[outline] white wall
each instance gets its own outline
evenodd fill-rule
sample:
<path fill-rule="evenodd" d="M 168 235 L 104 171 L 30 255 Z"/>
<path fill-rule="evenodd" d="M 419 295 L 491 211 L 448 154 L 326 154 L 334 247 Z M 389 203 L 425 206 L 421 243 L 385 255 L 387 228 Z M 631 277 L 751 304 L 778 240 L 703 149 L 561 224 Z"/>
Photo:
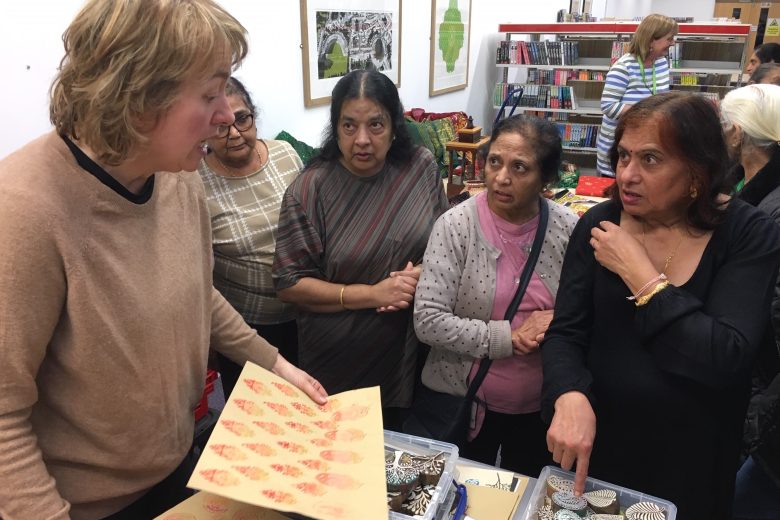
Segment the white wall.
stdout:
<path fill-rule="evenodd" d="M 697 0 L 693 1 L 669 0 L 594 0 L 593 5 L 594 16 L 630 19 L 639 16 L 645 16 L 652 13 L 658 13 L 673 17 L 693 17 L 695 22 L 705 22 L 712 19 L 714 11 L 715 0 Z"/>
<path fill-rule="evenodd" d="M 50 129 L 48 118 L 48 88 L 62 54 L 61 34 L 82 4 L 82 0 L 60 0 L 56 2 L 29 0 L 20 2 L 9 2 L 0 20 L 0 69 L 9 77 L 0 86 L 0 121 L 0 158 L 36 136 Z M 317 144 L 327 118 L 327 107 L 305 108 L 303 104 L 299 3 L 291 0 L 221 0 L 222 4 L 247 27 L 250 37 L 250 54 L 236 76 L 244 80 L 261 110 L 260 134 L 270 138 L 283 129 L 311 144 Z M 462 110 L 473 115 L 476 123 L 488 127 L 493 116 L 490 99 L 498 74 L 493 65 L 498 23 L 543 22 L 554 21 L 557 11 L 570 5 L 568 0 L 552 0 L 545 2 L 507 2 L 503 0 L 472 0 L 472 20 L 469 75 L 470 80 L 468 89 L 430 98 L 428 92 L 429 48 L 431 2 L 416 0 L 402 1 L 401 98 L 407 108 L 422 107 L 429 111 L 447 111 Z"/>
<path fill-rule="evenodd" d="M 652 12 L 659 13 L 674 17 L 693 17 L 695 22 L 706 22 L 712 20 L 714 14 L 715 4 L 715 0 L 699 0 L 694 2 L 675 0 L 652 0 Z"/>
<path fill-rule="evenodd" d="M 429 48 L 431 5 L 430 1 L 402 0 L 401 98 L 407 108 L 420 107 L 433 112 L 461 110 L 473 115 L 476 123 L 489 129 L 493 115 L 491 95 L 499 74 L 493 65 L 496 42 L 502 37 L 496 32 L 499 23 L 533 23 L 554 21 L 558 10 L 568 8 L 569 0 L 507 2 L 503 0 L 472 0 L 469 87 L 464 90 L 429 98 L 428 92 Z M 82 4 L 82 0 L 60 0 L 56 2 L 29 0 L 18 2 L 8 2 L 0 19 L 0 68 L 8 77 L 0 86 L 0 158 L 48 129 L 48 88 L 62 54 L 61 34 Z M 303 104 L 299 3 L 292 0 L 222 0 L 222 4 L 248 28 L 250 39 L 250 53 L 242 68 L 236 73 L 248 86 L 261 110 L 260 134 L 271 138 L 283 129 L 309 144 L 317 144 L 327 119 L 327 107 L 305 108 Z M 658 12 L 674 16 L 692 16 L 706 20 L 712 16 L 715 0 L 593 0 L 594 17 L 617 16 L 630 18 Z"/>

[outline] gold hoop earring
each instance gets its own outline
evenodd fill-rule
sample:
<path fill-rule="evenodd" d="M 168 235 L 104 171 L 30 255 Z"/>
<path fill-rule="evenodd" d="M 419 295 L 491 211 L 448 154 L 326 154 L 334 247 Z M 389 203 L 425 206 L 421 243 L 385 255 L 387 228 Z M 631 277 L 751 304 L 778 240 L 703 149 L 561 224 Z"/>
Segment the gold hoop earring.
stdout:
<path fill-rule="evenodd" d="M 698 195 L 698 192 L 696 188 L 694 187 L 692 187 L 689 194 L 692 199 L 696 199 Z"/>

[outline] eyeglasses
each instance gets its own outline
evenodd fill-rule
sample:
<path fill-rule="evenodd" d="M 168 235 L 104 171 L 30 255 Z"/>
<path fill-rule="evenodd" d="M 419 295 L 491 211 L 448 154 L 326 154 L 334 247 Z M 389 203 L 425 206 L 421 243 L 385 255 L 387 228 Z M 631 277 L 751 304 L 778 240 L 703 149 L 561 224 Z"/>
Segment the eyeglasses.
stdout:
<path fill-rule="evenodd" d="M 254 117 L 250 112 L 245 114 L 241 114 L 235 117 L 235 122 L 231 125 L 222 125 L 218 126 L 218 132 L 217 137 L 224 138 L 228 136 L 231 127 L 235 127 L 238 132 L 244 132 L 249 130 L 253 127 Z"/>

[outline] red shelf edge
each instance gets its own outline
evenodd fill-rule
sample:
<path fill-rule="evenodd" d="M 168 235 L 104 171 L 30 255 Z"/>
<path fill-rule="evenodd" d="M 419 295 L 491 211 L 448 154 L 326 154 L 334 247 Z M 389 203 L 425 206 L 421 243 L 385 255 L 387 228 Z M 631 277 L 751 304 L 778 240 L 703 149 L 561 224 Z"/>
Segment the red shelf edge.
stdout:
<path fill-rule="evenodd" d="M 560 33 L 633 33 L 639 24 L 635 22 L 595 22 L 565 23 L 520 24 L 499 24 L 498 32 L 513 33 L 541 33 L 545 34 Z M 679 34 L 710 34 L 744 36 L 749 35 L 750 24 L 724 24 L 702 23 L 680 23 L 679 28 Z"/>

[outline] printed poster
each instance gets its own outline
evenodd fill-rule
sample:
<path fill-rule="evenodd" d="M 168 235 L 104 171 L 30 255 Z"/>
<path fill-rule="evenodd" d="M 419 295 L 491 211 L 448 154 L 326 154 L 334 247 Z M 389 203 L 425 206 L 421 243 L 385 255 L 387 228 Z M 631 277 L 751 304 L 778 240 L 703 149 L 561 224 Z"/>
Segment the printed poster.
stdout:
<path fill-rule="evenodd" d="M 385 518 L 387 514 L 384 445 L 379 387 L 351 391 L 331 396 L 326 406 L 318 406 L 302 392 L 279 377 L 251 363 L 247 363 L 196 466 L 188 486 L 247 504 L 287 512 L 296 512 L 313 518 L 341 520 L 375 518 Z"/>

